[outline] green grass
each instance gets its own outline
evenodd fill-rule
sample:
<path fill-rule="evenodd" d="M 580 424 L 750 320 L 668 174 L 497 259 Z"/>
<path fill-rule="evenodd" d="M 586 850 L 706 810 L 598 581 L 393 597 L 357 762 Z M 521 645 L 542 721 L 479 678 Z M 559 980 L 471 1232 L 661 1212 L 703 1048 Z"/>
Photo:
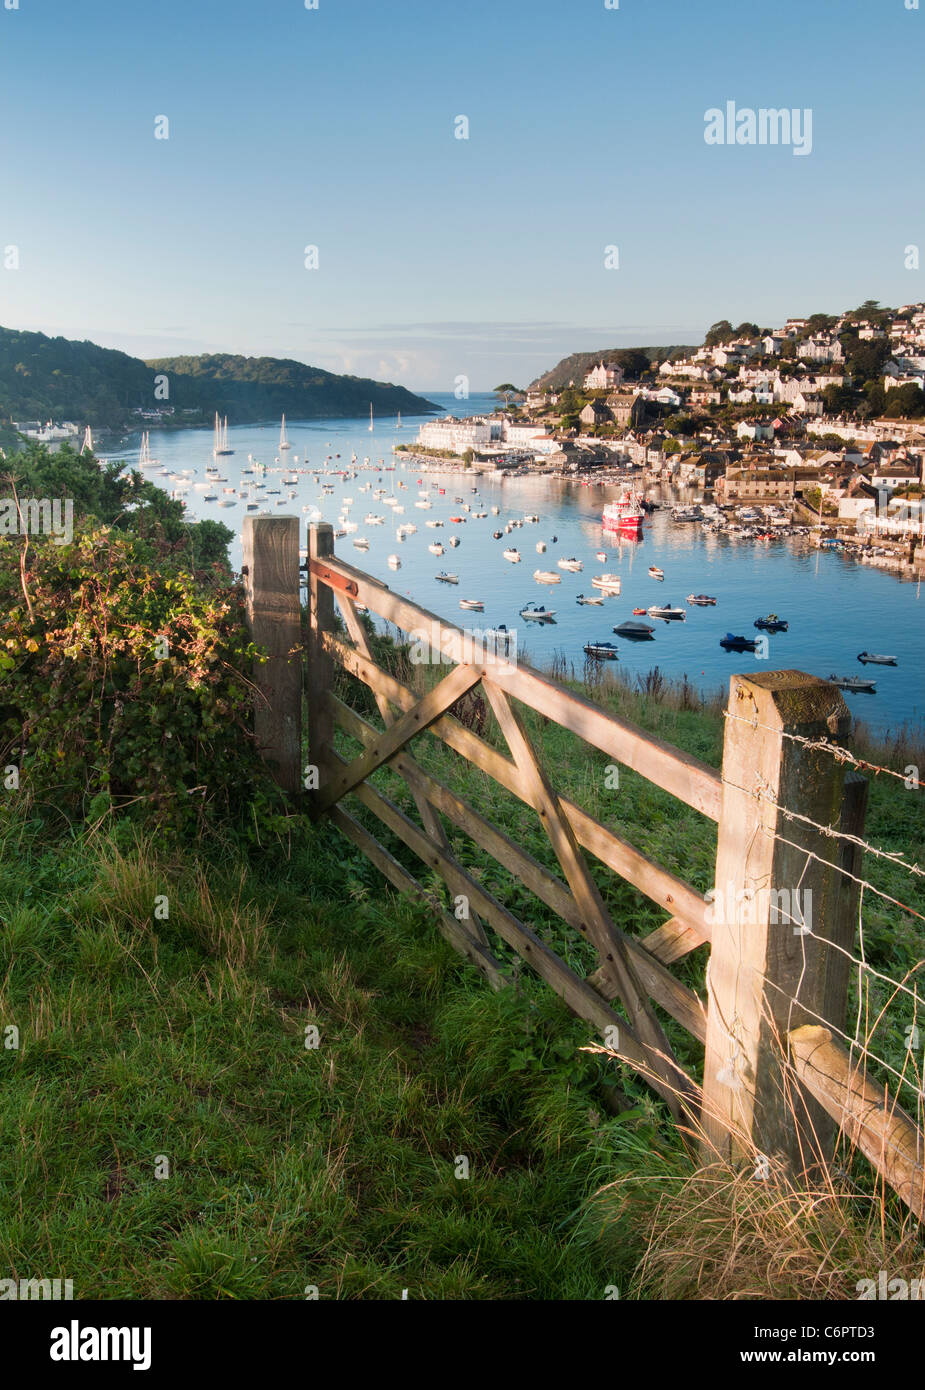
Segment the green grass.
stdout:
<path fill-rule="evenodd" d="M 71 1278 L 78 1298 L 301 1299 L 311 1285 L 325 1298 L 527 1299 L 602 1299 L 609 1284 L 649 1297 L 667 1285 L 637 1276 L 662 1188 L 694 1171 L 660 1104 L 630 1070 L 579 1050 L 592 1035 L 500 942 L 492 941 L 516 984 L 495 994 L 441 939 L 427 910 L 395 896 L 368 862 L 330 827 L 293 819 L 291 836 L 253 851 L 162 853 L 156 844 L 129 842 L 124 833 L 61 835 L 59 819 L 39 808 L 28 821 L 0 818 L 0 1028 L 18 1027 L 19 1046 L 0 1049 L 3 1083 L 0 1275 Z M 556 786 L 701 891 L 711 887 L 716 826 L 623 768 L 618 789 L 606 784 L 607 759 L 534 714 L 524 714 Z M 552 869 L 556 864 L 535 816 L 437 741 L 416 740 L 422 762 Z M 596 693 L 606 706 L 718 766 L 724 721 L 714 708 L 690 709 L 609 686 Z M 452 835 L 463 863 L 578 968 L 594 968 L 586 945 L 479 850 Z M 872 783 L 867 838 L 922 862 L 925 831 L 921 797 L 884 778 Z M 890 907 L 867 903 L 867 958 L 894 977 L 923 956 L 920 924 Z M 661 923 L 664 914 L 602 868 L 594 871 L 617 921 L 636 936 Z M 679 1057 L 696 1072 L 700 1049 L 677 1025 L 665 1020 Z M 901 1059 L 906 1018 L 899 1006 L 889 1014 L 888 1043 Z M 881 864 L 876 881 L 902 899 L 909 876 Z M 703 949 L 675 969 L 701 989 Z M 396 777 L 385 770 L 374 782 L 409 805 Z M 623 1182 L 620 1197 L 594 1195 L 615 1179 Z M 421 866 L 376 829 L 415 873 Z M 456 1177 L 457 1156 L 468 1158 L 470 1178 Z M 318 1049 L 304 1047 L 311 1026 L 320 1032 Z"/>
<path fill-rule="evenodd" d="M 377 874 L 327 829 L 306 829 L 287 861 L 278 848 L 248 865 L 198 865 L 191 858 L 164 864 L 150 847 L 124 851 L 103 840 L 43 849 L 39 829 L 8 831 L 0 866 L 0 1022 L 20 1028 L 20 1047 L 0 1053 L 5 1070 L 0 1265 L 5 1277 L 71 1277 L 77 1297 L 293 1299 L 314 1284 L 322 1297 L 484 1299 L 598 1299 L 616 1275 L 606 1251 L 593 1244 L 579 1219 L 584 1203 L 607 1174 L 618 1128 L 602 1103 L 601 1064 L 576 1052 L 588 1032 L 543 991 L 494 993 L 458 961 L 420 910 L 385 893 Z M 154 917 L 154 898 L 167 894 L 169 918 Z M 458 1154 L 469 1159 L 469 1180 L 454 1176 Z M 319 1029 L 319 1048 L 305 1048 L 307 1024 Z"/>

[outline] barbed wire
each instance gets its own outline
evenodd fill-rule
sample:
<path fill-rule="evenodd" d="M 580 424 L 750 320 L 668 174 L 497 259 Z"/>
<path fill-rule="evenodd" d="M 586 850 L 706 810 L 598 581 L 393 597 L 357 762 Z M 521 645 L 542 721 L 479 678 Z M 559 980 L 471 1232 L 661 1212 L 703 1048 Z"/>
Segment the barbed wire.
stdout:
<path fill-rule="evenodd" d="M 760 774 L 756 773 L 756 788 L 743 787 L 726 777 L 722 777 L 723 783 L 756 800 L 764 800 L 771 805 L 786 819 L 801 822 L 810 826 L 823 836 L 851 843 L 864 851 L 884 860 L 917 876 L 925 877 L 925 871 L 916 863 L 910 864 L 901 857 L 902 851 L 888 851 L 873 845 L 850 833 L 820 823 L 802 814 L 785 807 L 777 800 L 769 783 Z"/>
<path fill-rule="evenodd" d="M 750 720 L 744 716 L 733 713 L 727 709 L 722 712 L 724 718 L 748 724 L 752 728 L 765 730 L 793 742 L 798 743 L 810 750 L 828 752 L 837 762 L 850 765 L 858 770 L 872 772 L 876 775 L 883 774 L 891 776 L 907 784 L 909 779 L 907 774 L 858 757 L 842 745 L 823 738 L 812 739 L 765 725 L 755 718 Z"/>
<path fill-rule="evenodd" d="M 832 864 L 804 846 L 798 845 L 764 826 L 758 826 L 757 830 L 803 854 L 805 859 L 796 890 L 798 894 L 811 860 L 816 860 L 832 867 L 859 885 L 858 922 L 860 957 L 831 939 L 817 936 L 802 914 L 798 920 L 778 905 L 782 918 L 797 929 L 801 938 L 802 966 L 793 996 L 772 980 L 766 980 L 767 985 L 788 1002 L 788 1032 L 791 1026 L 795 1007 L 818 1021 L 847 1044 L 851 1055 L 856 1052 L 894 1077 L 900 1086 L 909 1088 L 915 1096 L 918 1117 L 925 1113 L 925 1095 L 922 1076 L 908 1046 L 902 1072 L 884 1057 L 877 1054 L 868 1045 L 886 1010 L 889 1000 L 881 1008 L 873 1027 L 868 1026 L 864 1037 L 865 978 L 874 978 L 890 988 L 893 997 L 904 993 L 912 1002 L 912 1027 L 917 1028 L 921 1001 L 915 981 L 911 989 L 905 981 L 925 967 L 925 960 L 919 961 L 907 971 L 902 981 L 886 975 L 867 961 L 864 940 L 863 901 L 865 889 L 880 890 L 841 866 Z M 854 1037 L 799 997 L 809 964 L 804 942 L 807 935 L 844 957 L 857 972 L 858 1002 Z M 754 836 L 745 857 L 747 862 Z M 911 1079 L 907 1072 L 911 1065 L 913 1074 Z M 735 1043 L 735 1037 L 730 1034 L 730 1042 Z M 897 900 L 887 898 L 902 907 Z"/>

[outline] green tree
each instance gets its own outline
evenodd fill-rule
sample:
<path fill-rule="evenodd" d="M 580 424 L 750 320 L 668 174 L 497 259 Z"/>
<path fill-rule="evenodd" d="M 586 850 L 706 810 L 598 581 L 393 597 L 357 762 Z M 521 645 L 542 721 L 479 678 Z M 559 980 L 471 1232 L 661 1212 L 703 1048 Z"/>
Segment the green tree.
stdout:
<path fill-rule="evenodd" d="M 900 387 L 895 388 L 885 393 L 885 417 L 892 419 L 918 419 L 925 415 L 925 394 L 916 383 L 908 383 Z"/>
<path fill-rule="evenodd" d="M 710 328 L 705 336 L 704 345 L 708 347 L 712 347 L 730 339 L 734 334 L 733 326 L 729 320 L 724 319 L 716 322 Z"/>
<path fill-rule="evenodd" d="M 505 405 L 507 407 L 511 396 L 522 394 L 519 389 L 510 382 L 506 382 L 494 388 L 493 394 L 497 396 L 503 396 Z"/>

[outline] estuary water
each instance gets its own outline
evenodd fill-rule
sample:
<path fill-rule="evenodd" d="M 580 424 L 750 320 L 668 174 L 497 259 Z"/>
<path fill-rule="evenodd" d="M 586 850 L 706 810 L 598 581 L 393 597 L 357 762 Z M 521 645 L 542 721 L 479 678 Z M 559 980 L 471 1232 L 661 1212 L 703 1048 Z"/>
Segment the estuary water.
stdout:
<path fill-rule="evenodd" d="M 875 694 L 845 693 L 851 711 L 881 733 L 908 725 L 925 732 L 925 596 L 920 585 L 810 546 L 799 538 L 764 542 L 702 531 L 698 524 L 675 524 L 666 509 L 649 515 L 640 542 L 616 539 L 601 528 L 602 508 L 620 489 L 530 478 L 480 479 L 460 470 L 421 473 L 419 466 L 392 454 L 393 443 L 414 441 L 422 418 L 392 419 L 368 420 L 286 421 L 292 450 L 279 452 L 279 422 L 228 428 L 232 455 L 217 459 L 225 487 L 234 487 L 236 500 L 251 458 L 267 466 L 260 508 L 275 515 L 298 515 L 307 527 L 311 506 L 336 526 L 346 497 L 354 500 L 345 510 L 359 528 L 336 542 L 338 554 L 412 600 L 469 630 L 506 625 L 518 632 L 518 651 L 540 667 L 557 652 L 581 672 L 586 641 L 615 641 L 620 672 L 637 677 L 658 666 L 668 678 L 687 678 L 704 693 L 727 688 L 731 673 L 792 667 L 819 675 L 865 675 L 877 681 Z M 219 519 L 235 531 L 231 563 L 240 568 L 244 502 L 222 509 L 194 488 L 212 462 L 212 430 L 151 431 L 150 448 L 159 464 L 144 475 L 169 491 L 176 485 L 158 470 L 195 470 L 185 495 L 190 516 Z M 690 592 L 716 595 L 716 607 L 688 607 L 685 622 L 653 620 L 655 640 L 635 643 L 613 635 L 612 627 L 631 618 L 633 608 L 665 603 L 683 607 Z M 727 653 L 718 643 L 727 632 L 755 637 L 754 620 L 772 611 L 789 622 L 789 632 L 769 636 L 766 660 L 751 653 Z M 595 593 L 590 578 L 605 571 L 620 574 L 622 592 L 599 607 L 579 606 L 576 595 Z M 494 398 L 432 397 L 450 413 L 465 415 L 494 407 Z M 524 623 L 517 614 L 531 600 L 556 610 L 553 624 Z M 863 650 L 896 655 L 897 667 L 863 666 L 855 658 Z M 357 477 L 317 479 L 302 468 L 357 469 Z M 113 456 L 137 464 L 140 436 L 133 436 Z M 491 534 L 527 514 L 540 518 L 494 540 Z M 532 577 L 536 568 L 559 572 L 561 583 L 545 586 Z M 557 560 L 568 556 L 583 561 L 582 572 L 558 571 Z M 379 487 L 399 500 L 400 514 L 371 494 Z M 484 600 L 484 613 L 460 611 L 463 597 Z M 396 539 L 396 528 L 406 522 L 418 528 L 402 542 Z M 508 563 L 501 555 L 508 546 L 520 550 L 521 563 Z M 439 570 L 459 575 L 458 586 L 435 580 Z M 664 503 L 695 500 L 689 489 L 682 498 L 665 493 Z M 427 545 L 440 541 L 446 548 L 442 556 L 431 555 Z M 665 570 L 662 583 L 649 576 L 650 564 Z M 385 517 L 384 525 L 364 524 L 368 513 Z M 368 551 L 352 545 L 359 536 L 369 540 Z M 431 507 L 415 507 L 424 491 Z M 402 564 L 394 570 L 387 560 L 395 554 Z M 606 563 L 595 560 L 597 550 L 606 551 Z M 443 521 L 441 528 L 426 527 L 427 520 Z M 290 473 L 299 483 L 283 486 Z M 447 545 L 454 533 L 460 546 Z"/>

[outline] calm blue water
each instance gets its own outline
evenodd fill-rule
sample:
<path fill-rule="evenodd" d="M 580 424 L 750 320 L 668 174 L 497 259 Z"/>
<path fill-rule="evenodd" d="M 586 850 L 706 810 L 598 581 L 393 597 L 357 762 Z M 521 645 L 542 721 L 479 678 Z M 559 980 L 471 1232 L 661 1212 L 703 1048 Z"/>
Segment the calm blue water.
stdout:
<path fill-rule="evenodd" d="M 322 499 L 316 480 L 302 476 L 298 488 L 283 489 L 277 473 L 265 474 L 266 488 L 281 487 L 280 499 L 263 495 L 265 509 L 280 515 L 303 514 L 303 503 L 321 505 L 324 519 L 336 523 L 344 495 L 355 499 L 349 513 L 359 529 L 336 542 L 339 554 L 413 600 L 464 627 L 491 627 L 503 622 L 518 630 L 519 649 L 537 663 L 559 650 L 581 670 L 587 640 L 615 640 L 623 673 L 645 673 L 657 664 L 668 677 L 686 676 L 704 691 L 726 688 L 731 673 L 769 667 L 750 653 L 727 654 L 717 643 L 729 631 L 755 637 L 754 619 L 772 610 L 790 622 L 789 632 L 769 637 L 771 667 L 791 667 L 817 674 L 866 674 L 878 682 L 875 695 L 845 694 L 852 711 L 881 732 L 909 723 L 925 729 L 925 595 L 922 586 L 792 541 L 767 543 L 703 533 L 697 525 L 674 525 L 665 512 L 650 515 L 641 543 L 605 540 L 600 521 L 603 504 L 619 491 L 529 478 L 478 482 L 462 472 L 420 474 L 413 464 L 401 464 L 391 454 L 392 443 L 415 440 L 420 419 L 408 418 L 399 432 L 394 418 L 377 422 L 371 434 L 366 421 L 287 421 L 292 450 L 281 458 L 295 469 L 323 465 L 327 455 L 341 454 L 328 467 L 350 467 L 351 453 L 358 454 L 358 477 L 334 480 L 335 494 Z M 690 608 L 686 622 L 656 623 L 655 641 L 636 644 L 614 637 L 612 627 L 631 617 L 631 609 L 659 603 L 683 606 L 689 592 L 716 594 L 716 608 Z M 151 433 L 151 453 L 172 470 L 195 468 L 198 482 L 211 461 L 212 430 Z M 230 486 L 237 485 L 249 454 L 272 469 L 278 454 L 279 423 L 230 428 L 232 456 L 218 460 Z M 238 531 L 231 562 L 239 566 L 243 504 L 222 510 L 190 488 L 186 495 L 191 515 L 215 517 Z M 591 576 L 605 569 L 621 574 L 623 591 L 600 607 L 577 606 L 578 593 L 592 593 Z M 532 578 L 535 568 L 557 570 L 556 559 L 571 555 L 584 561 L 583 573 L 562 572 L 560 585 L 541 585 Z M 518 620 L 519 609 L 528 601 L 544 602 L 558 614 L 555 624 L 541 627 Z M 467 401 L 432 396 L 448 413 L 469 414 L 493 407 L 493 397 L 472 397 Z M 448 517 L 461 511 L 453 496 L 480 500 L 488 518 L 450 526 Z M 855 657 L 862 649 L 896 654 L 898 667 L 862 667 Z M 406 509 L 400 516 L 360 487 L 368 481 L 395 494 Z M 495 541 L 491 536 L 507 519 L 536 513 L 541 519 Z M 432 497 L 432 510 L 415 509 L 419 476 Z M 484 614 L 460 612 L 462 597 L 484 599 Z M 380 475 L 361 466 L 366 456 L 397 467 Z M 459 574 L 459 587 L 440 584 L 434 577 L 440 569 Z M 399 544 L 396 526 L 413 521 L 418 532 Z M 135 435 L 117 456 L 137 460 L 139 441 Z M 500 553 L 510 545 L 519 548 L 523 562 L 510 565 Z M 441 557 L 430 555 L 426 546 L 437 538 L 447 547 Z M 363 525 L 367 512 L 386 516 L 385 526 Z M 665 570 L 664 583 L 647 575 L 651 563 Z M 369 539 L 369 551 L 354 549 L 354 535 Z M 402 567 L 394 572 L 386 562 L 390 554 L 400 555 Z M 154 470 L 145 475 L 160 486 L 173 487 Z M 439 531 L 424 526 L 428 518 L 447 522 Z M 607 550 L 606 566 L 594 560 L 597 549 Z M 458 549 L 446 545 L 454 532 L 461 536 Z M 538 540 L 548 542 L 545 555 L 535 552 Z M 440 498 L 429 484 L 447 489 Z"/>

